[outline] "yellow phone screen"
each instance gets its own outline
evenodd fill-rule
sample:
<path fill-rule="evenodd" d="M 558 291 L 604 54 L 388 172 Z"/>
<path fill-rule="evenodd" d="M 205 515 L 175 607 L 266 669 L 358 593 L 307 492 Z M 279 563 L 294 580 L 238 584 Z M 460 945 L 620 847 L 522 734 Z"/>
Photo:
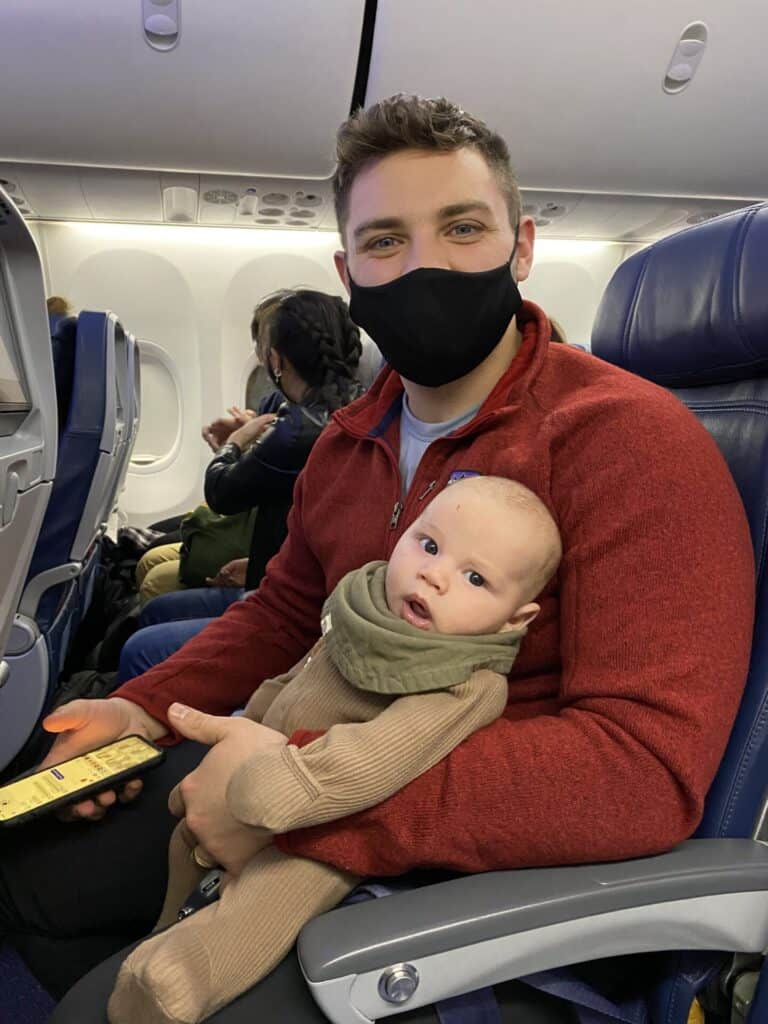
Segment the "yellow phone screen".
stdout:
<path fill-rule="evenodd" d="M 0 788 L 0 821 L 5 821 L 38 809 L 54 801 L 78 792 L 85 787 L 107 780 L 117 774 L 157 758 L 158 750 L 138 736 L 128 736 L 109 745 L 48 768 Z"/>

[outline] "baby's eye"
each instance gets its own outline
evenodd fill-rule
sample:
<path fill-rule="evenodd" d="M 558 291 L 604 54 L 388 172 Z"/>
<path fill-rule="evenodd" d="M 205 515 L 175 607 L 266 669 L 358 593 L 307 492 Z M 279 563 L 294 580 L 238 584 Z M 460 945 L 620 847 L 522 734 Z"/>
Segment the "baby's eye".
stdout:
<path fill-rule="evenodd" d="M 431 537 L 422 537 L 419 542 L 425 552 L 430 555 L 437 555 L 438 551 L 438 545 Z"/>
<path fill-rule="evenodd" d="M 485 584 L 485 578 L 477 572 L 469 569 L 464 575 L 473 587 L 483 587 Z"/>

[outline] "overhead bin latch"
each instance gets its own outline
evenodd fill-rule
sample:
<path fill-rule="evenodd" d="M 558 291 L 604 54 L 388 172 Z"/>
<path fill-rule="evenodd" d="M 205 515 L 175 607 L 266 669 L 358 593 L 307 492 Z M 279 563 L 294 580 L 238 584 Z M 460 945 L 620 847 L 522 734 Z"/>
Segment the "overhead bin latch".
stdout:
<path fill-rule="evenodd" d="M 171 50 L 178 44 L 180 36 L 180 0 L 142 0 L 142 20 L 145 39 L 152 48 L 162 52 Z"/>

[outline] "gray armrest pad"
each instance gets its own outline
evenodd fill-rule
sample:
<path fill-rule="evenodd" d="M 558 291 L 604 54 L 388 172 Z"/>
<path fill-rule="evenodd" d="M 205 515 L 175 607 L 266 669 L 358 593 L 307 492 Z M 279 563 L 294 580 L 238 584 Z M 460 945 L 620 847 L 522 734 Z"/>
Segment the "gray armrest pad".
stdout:
<path fill-rule="evenodd" d="M 310 983 L 315 983 L 380 969 L 388 964 L 409 961 L 505 936 L 617 911 L 717 895 L 768 891 L 768 846 L 746 839 L 705 840 L 688 840 L 665 855 L 608 864 L 495 872 L 470 876 L 335 910 L 311 921 L 302 931 L 298 944 L 302 967 Z"/>

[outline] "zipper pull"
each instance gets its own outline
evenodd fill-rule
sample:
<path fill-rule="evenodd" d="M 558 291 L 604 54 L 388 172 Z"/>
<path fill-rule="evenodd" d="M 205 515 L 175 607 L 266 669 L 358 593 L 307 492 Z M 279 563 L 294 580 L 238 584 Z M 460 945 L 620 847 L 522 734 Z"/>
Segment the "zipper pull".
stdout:
<path fill-rule="evenodd" d="M 403 509 L 403 504 L 399 501 L 397 501 L 394 506 L 389 525 L 389 530 L 395 530 L 397 527 L 401 513 Z"/>
<path fill-rule="evenodd" d="M 432 490 L 436 487 L 437 481 L 433 479 L 429 484 L 423 492 L 418 496 L 417 500 L 419 501 L 423 500 L 426 496 L 430 494 Z"/>

